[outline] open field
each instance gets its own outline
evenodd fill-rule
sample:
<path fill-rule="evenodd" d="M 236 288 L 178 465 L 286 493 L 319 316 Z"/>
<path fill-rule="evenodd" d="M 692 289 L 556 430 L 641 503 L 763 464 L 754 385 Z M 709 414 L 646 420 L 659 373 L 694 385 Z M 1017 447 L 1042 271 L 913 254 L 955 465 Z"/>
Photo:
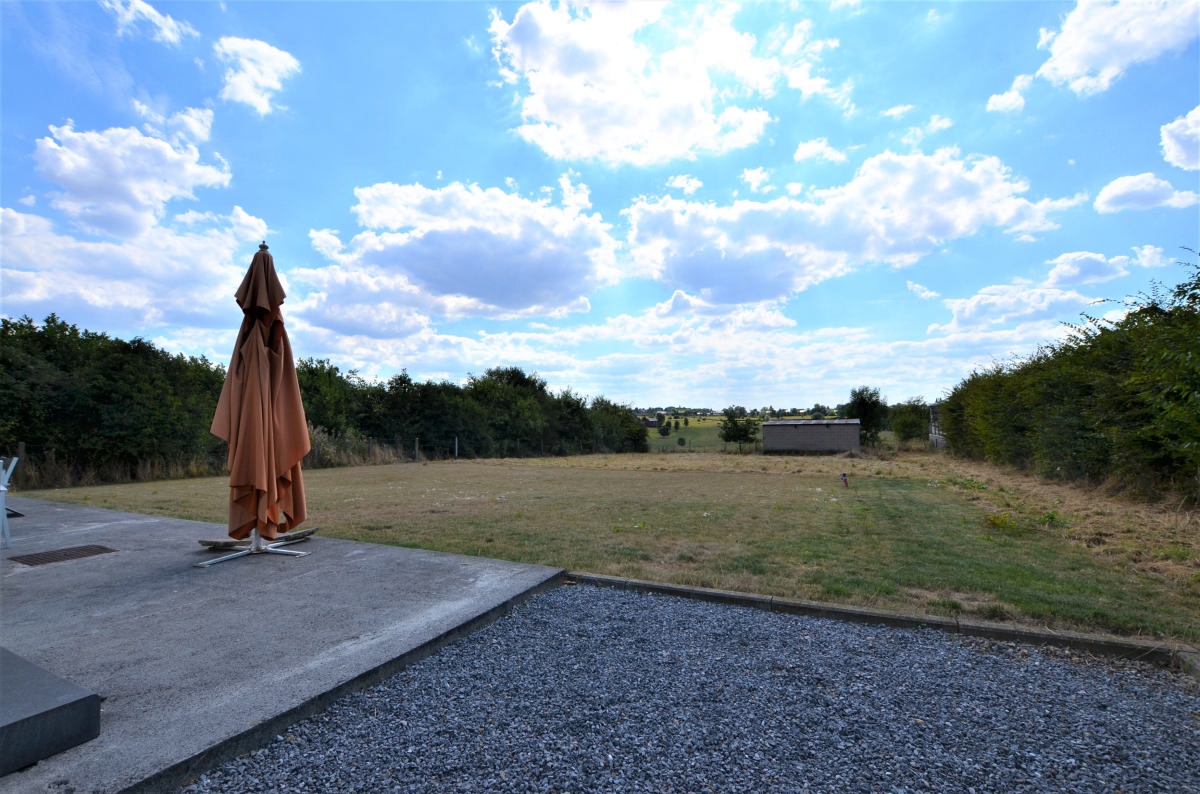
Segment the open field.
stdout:
<path fill-rule="evenodd" d="M 551 565 L 572 570 L 821 601 L 856 604 L 920 614 L 957 615 L 1071 629 L 1200 641 L 1200 514 L 1166 507 L 1132 504 L 1092 491 L 1057 485 L 928 452 L 906 452 L 878 457 L 797 457 L 675 452 L 645 454 L 411 463 L 305 472 L 311 526 L 321 526 L 323 535 Z M 25 492 L 19 495 L 215 522 L 225 519 L 226 482 L 222 477 Z"/>
<path fill-rule="evenodd" d="M 718 435 L 723 416 L 693 416 L 688 418 L 688 423 L 685 427 L 681 417 L 679 431 L 674 430 L 673 419 L 671 433 L 664 437 L 654 427 L 648 430 L 648 440 L 651 452 L 702 451 L 723 451 L 731 446 L 721 441 Z M 681 437 L 685 443 L 682 447 L 678 444 Z M 732 445 L 732 449 L 736 450 L 736 445 Z"/>

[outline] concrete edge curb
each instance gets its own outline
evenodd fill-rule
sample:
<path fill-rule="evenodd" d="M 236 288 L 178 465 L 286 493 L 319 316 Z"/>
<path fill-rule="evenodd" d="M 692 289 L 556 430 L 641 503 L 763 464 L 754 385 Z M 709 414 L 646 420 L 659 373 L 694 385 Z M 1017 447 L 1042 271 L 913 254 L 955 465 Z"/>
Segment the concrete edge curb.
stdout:
<path fill-rule="evenodd" d="M 1014 626 L 994 622 L 972 621 L 936 616 L 920 616 L 882 610 L 791 599 L 740 592 L 679 585 L 582 572 L 569 571 L 563 577 L 570 582 L 636 590 L 737 605 L 788 613 L 907 628 L 928 627 L 951 633 L 997 640 L 1064 647 L 1120 658 L 1150 662 L 1165 667 L 1181 670 L 1200 680 L 1200 649 L 1177 643 Z"/>
<path fill-rule="evenodd" d="M 559 569 L 537 584 L 463 623 L 388 661 L 376 666 L 293 708 L 217 743 L 194 755 L 121 790 L 120 794 L 146 794 L 177 791 L 200 774 L 248 752 L 261 748 L 289 725 L 318 713 L 343 696 L 362 690 L 387 679 L 409 666 L 435 653 L 442 648 L 498 620 L 519 604 L 538 593 L 557 587 L 565 581 L 566 571 Z"/>

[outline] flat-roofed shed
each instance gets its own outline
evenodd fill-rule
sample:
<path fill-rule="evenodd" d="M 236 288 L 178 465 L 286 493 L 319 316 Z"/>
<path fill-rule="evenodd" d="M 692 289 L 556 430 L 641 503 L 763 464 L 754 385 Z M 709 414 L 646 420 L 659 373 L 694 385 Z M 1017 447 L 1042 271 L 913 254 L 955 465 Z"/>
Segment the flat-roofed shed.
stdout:
<path fill-rule="evenodd" d="M 825 420 L 779 420 L 763 422 L 762 427 L 763 453 L 833 453 L 860 450 L 860 419 L 829 419 Z"/>

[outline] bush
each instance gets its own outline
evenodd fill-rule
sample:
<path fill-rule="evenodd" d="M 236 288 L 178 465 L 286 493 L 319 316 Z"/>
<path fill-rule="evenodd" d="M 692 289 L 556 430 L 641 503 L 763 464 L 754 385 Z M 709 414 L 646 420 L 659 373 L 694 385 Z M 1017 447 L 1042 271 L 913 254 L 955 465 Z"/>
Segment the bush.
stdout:
<path fill-rule="evenodd" d="M 1123 491 L 1148 499 L 1176 493 L 1188 504 L 1200 501 L 1200 286 L 1200 265 L 1182 263 L 1192 273 L 1167 296 L 1159 289 L 1125 300 L 1125 317 L 1114 322 L 1086 316 L 1065 342 L 1046 346 L 1027 359 L 972 374 L 948 395 L 940 407 L 942 431 L 953 454 L 1010 465 L 1058 479 L 1095 483 L 1106 482 Z"/>

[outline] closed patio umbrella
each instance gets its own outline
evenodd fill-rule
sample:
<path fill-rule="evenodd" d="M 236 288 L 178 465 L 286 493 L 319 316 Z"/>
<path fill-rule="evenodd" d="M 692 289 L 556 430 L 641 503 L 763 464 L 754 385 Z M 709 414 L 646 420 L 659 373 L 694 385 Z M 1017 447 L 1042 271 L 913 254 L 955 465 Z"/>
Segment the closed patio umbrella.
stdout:
<path fill-rule="evenodd" d="M 300 463 L 311 447 L 292 351 L 280 309 L 285 297 L 267 246 L 263 241 L 235 295 L 244 315 L 210 431 L 228 443 L 228 466 L 230 473 L 229 536 L 235 540 L 250 540 L 250 547 L 228 556 L 198 564 L 202 567 L 249 554 L 265 552 L 302 556 L 306 553 L 278 548 L 290 541 L 271 543 L 303 522 L 307 515 Z"/>

